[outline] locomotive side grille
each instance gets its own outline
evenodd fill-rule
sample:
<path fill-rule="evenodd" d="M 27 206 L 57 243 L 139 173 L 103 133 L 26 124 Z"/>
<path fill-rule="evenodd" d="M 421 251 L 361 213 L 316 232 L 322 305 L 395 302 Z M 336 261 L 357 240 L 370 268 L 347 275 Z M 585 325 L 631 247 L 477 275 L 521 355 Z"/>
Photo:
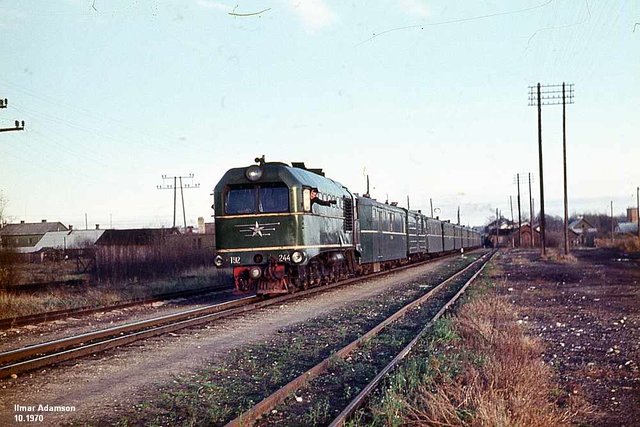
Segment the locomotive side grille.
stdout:
<path fill-rule="evenodd" d="M 353 215 L 353 203 L 351 197 L 343 197 L 344 217 L 344 231 L 353 231 L 353 224 L 354 220 Z"/>

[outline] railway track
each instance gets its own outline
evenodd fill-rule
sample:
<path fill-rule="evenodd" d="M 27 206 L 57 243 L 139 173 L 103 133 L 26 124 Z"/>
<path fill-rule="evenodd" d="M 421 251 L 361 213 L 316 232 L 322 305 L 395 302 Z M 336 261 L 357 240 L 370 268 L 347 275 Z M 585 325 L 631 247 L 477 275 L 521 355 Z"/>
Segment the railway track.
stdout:
<path fill-rule="evenodd" d="M 470 278 L 457 288 L 451 297 L 447 297 L 441 304 L 436 314 L 432 316 L 425 325 L 420 328 L 411 341 L 398 352 L 388 364 L 381 369 L 373 379 L 361 389 L 360 393 L 347 404 L 339 415 L 331 422 L 330 426 L 343 426 L 352 414 L 361 407 L 385 376 L 397 366 L 451 305 L 455 303 L 484 268 L 496 252 L 485 255 L 443 281 L 419 298 L 409 303 L 358 338 L 297 377 L 227 424 L 226 427 L 251 426 L 257 423 L 265 414 L 279 414 L 274 421 L 284 425 L 288 424 L 287 420 L 282 420 L 282 413 L 287 410 L 286 399 L 315 380 L 327 374 L 332 365 L 336 363 L 336 358 L 344 360 L 365 344 L 369 342 L 394 323 L 403 318 L 408 312 L 426 304 L 440 294 L 464 275 L 476 270 Z M 331 391 L 320 388 L 313 394 L 318 395 L 325 395 Z M 293 402 L 300 402 L 297 397 Z M 299 424 L 297 419 L 293 424 Z M 332 382 L 336 381 L 335 377 Z"/>
<path fill-rule="evenodd" d="M 291 294 L 268 299 L 256 296 L 249 296 L 230 301 L 136 322 L 25 347 L 0 353 L 0 378 L 16 375 L 65 361 L 75 359 L 132 343 L 144 339 L 199 325 L 216 320 L 284 302 L 320 292 L 393 273 L 426 264 L 431 260 L 361 277 L 357 277 Z"/>
<path fill-rule="evenodd" d="M 0 319 L 0 330 L 4 330 L 19 326 L 30 325 L 77 316 L 83 316 L 96 313 L 122 309 L 162 301 L 179 298 L 198 296 L 214 293 L 233 290 L 233 286 L 220 286 L 204 289 L 173 292 L 158 295 L 152 298 L 130 300 L 125 302 L 108 306 L 96 307 L 84 307 L 67 309 L 11 318 Z"/>

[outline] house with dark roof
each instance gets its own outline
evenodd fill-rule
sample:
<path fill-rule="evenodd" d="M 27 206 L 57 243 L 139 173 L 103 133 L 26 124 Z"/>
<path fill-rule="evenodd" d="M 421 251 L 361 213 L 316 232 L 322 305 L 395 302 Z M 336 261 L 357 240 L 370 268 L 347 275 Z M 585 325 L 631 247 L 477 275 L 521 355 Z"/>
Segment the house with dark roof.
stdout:
<path fill-rule="evenodd" d="M 580 246 L 595 247 L 595 238 L 597 233 L 597 229 L 590 223 L 584 218 L 578 218 L 570 223 L 568 228 L 569 228 L 571 242 L 572 246 Z"/>
<path fill-rule="evenodd" d="M 18 224 L 8 224 L 0 229 L 0 247 L 5 248 L 11 248 L 19 252 L 30 252 L 34 250 L 37 244 L 46 233 L 56 231 L 65 231 L 69 229 L 60 222 L 49 222 L 43 220 L 38 223 L 26 223 L 22 221 Z"/>

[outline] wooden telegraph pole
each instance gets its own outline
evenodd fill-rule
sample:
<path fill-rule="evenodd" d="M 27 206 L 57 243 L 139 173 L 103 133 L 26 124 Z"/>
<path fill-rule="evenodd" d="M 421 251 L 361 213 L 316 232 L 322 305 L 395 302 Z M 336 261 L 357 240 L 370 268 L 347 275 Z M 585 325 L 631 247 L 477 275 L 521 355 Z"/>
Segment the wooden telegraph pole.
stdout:
<path fill-rule="evenodd" d="M 521 216 L 521 207 L 520 186 L 520 181 L 519 172 L 517 175 L 517 187 L 518 193 L 517 197 L 518 217 L 519 230 L 518 233 L 518 244 L 520 248 L 522 245 L 522 238 L 521 229 L 522 225 Z"/>
<path fill-rule="evenodd" d="M 531 173 L 528 173 L 528 183 L 529 193 L 530 217 L 531 239 L 531 246 L 535 248 L 535 243 L 534 222 L 534 214 L 533 203 L 531 187 L 532 180 Z"/>
<path fill-rule="evenodd" d="M 566 159 L 566 116 L 565 105 L 573 103 L 574 93 L 573 84 L 565 84 L 563 81 L 562 85 L 546 85 L 542 86 L 539 82 L 536 87 L 530 85 L 529 100 L 529 106 L 538 106 L 538 139 L 540 186 L 540 208 L 541 248 L 542 256 L 546 251 L 544 200 L 543 169 L 542 144 L 541 105 L 563 105 L 563 154 L 564 176 L 564 238 L 565 254 L 568 254 L 568 207 L 567 184 Z"/>
<path fill-rule="evenodd" d="M 199 188 L 200 184 L 199 183 L 193 184 L 192 182 L 190 183 L 183 184 L 183 178 L 193 180 L 195 174 L 191 173 L 186 176 L 172 176 L 162 175 L 163 183 L 165 180 L 169 180 L 173 179 L 173 184 L 166 184 L 158 185 L 156 189 L 167 190 L 173 190 L 173 228 L 177 227 L 176 226 L 177 196 L 177 190 L 179 186 L 181 196 L 183 215 L 184 227 L 186 230 L 186 213 L 185 209 L 184 200 L 183 189 L 188 189 Z M 179 179 L 179 185 L 177 184 Z"/>

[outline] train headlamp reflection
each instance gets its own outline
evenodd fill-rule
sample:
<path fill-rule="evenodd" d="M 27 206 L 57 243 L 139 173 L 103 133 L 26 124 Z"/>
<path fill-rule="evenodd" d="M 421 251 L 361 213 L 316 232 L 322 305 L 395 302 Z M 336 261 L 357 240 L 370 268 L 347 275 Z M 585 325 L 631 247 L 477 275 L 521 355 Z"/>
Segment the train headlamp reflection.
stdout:
<path fill-rule="evenodd" d="M 214 265 L 215 263 L 216 267 L 220 267 L 222 266 L 224 261 L 222 256 L 221 255 L 217 255 L 214 260 Z"/>
<path fill-rule="evenodd" d="M 291 261 L 297 264 L 301 263 L 304 259 L 304 253 L 300 251 L 294 251 L 291 255 Z"/>
<path fill-rule="evenodd" d="M 261 168 L 260 167 L 256 165 L 251 165 L 253 166 L 248 167 L 245 173 L 246 178 L 251 181 L 255 181 L 259 180 L 262 176 L 263 172 Z"/>
<path fill-rule="evenodd" d="M 262 271 L 260 267 L 253 267 L 249 269 L 249 276 L 253 279 L 257 279 L 261 277 L 262 273 Z"/>

